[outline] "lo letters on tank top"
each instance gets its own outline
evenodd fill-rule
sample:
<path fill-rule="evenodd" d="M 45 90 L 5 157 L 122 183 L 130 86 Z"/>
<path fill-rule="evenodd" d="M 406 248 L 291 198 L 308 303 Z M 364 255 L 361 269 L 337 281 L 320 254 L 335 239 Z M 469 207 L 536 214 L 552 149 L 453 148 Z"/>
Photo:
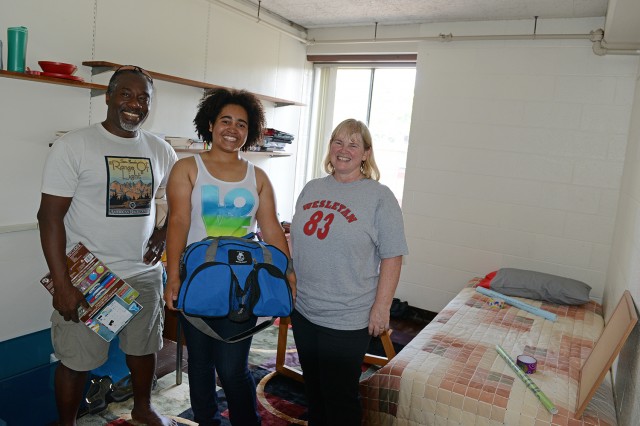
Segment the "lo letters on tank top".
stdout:
<path fill-rule="evenodd" d="M 257 193 L 254 164 L 248 163 L 247 172 L 243 180 L 236 182 L 226 182 L 213 177 L 207 170 L 200 156 L 195 156 L 198 169 L 198 176 L 191 196 L 192 212 L 192 225 L 189 237 L 189 243 L 200 240 L 208 236 L 229 236 L 242 237 L 256 230 L 256 220 L 255 216 L 259 203 L 259 198 Z"/>

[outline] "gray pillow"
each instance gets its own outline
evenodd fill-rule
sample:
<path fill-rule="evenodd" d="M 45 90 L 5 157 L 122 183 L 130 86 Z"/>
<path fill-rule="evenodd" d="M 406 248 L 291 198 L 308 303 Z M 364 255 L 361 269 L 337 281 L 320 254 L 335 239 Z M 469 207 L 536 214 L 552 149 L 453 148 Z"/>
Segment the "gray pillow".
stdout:
<path fill-rule="evenodd" d="M 578 305 L 583 304 L 589 301 L 590 286 L 580 281 L 572 279 L 544 273 L 533 271 L 510 268 L 501 268 L 497 273 L 495 277 L 490 284 L 490 289 L 508 296 L 524 297 L 536 300 L 542 300 L 557 304 Z"/>

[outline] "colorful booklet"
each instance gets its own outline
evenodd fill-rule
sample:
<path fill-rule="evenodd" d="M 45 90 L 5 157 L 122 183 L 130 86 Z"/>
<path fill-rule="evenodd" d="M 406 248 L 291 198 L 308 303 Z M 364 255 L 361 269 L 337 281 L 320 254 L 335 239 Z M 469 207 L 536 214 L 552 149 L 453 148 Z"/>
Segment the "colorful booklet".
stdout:
<path fill-rule="evenodd" d="M 123 280 L 116 275 L 89 250 L 82 243 L 78 243 L 67 255 L 67 264 L 72 284 L 83 293 L 90 306 L 87 310 L 81 306 L 77 309 L 80 320 L 106 341 L 111 341 L 122 329 L 143 307 L 135 301 L 139 294 Z M 39 281 L 53 296 L 55 287 L 49 273 Z"/>

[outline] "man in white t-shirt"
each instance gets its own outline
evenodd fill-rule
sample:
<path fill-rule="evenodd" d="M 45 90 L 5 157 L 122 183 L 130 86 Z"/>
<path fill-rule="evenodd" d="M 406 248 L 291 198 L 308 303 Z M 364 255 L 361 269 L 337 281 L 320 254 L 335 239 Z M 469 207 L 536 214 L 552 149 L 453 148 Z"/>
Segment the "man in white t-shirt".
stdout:
<path fill-rule="evenodd" d="M 88 305 L 83 294 L 72 285 L 66 263 L 66 253 L 80 241 L 114 272 L 140 293 L 136 300 L 144 307 L 119 334 L 120 347 L 125 354 L 133 388 L 134 406 L 131 414 L 134 421 L 149 425 L 176 425 L 174 421 L 159 414 L 151 404 L 151 391 L 156 362 L 156 353 L 162 346 L 162 329 L 164 318 L 162 295 L 162 266 L 160 260 L 164 249 L 166 228 L 155 228 L 155 199 L 159 188 L 165 187 L 171 168 L 178 158 L 167 142 L 140 128 L 148 115 L 153 92 L 153 80 L 147 71 L 135 66 L 123 66 L 113 73 L 106 93 L 107 115 L 105 121 L 67 134 L 55 142 L 45 165 L 41 190 L 42 195 L 38 218 L 42 249 L 54 283 L 53 307 L 51 332 L 55 355 L 61 361 L 55 372 L 55 391 L 60 425 L 76 425 L 76 420 L 89 372 L 104 363 L 108 357 L 109 344 L 78 320 L 78 307 Z"/>

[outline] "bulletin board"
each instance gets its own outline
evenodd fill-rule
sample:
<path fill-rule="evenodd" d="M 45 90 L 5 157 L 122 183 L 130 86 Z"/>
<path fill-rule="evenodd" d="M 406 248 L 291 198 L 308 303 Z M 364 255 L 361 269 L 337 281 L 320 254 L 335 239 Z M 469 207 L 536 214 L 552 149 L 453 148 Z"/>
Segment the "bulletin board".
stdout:
<path fill-rule="evenodd" d="M 576 420 L 581 417 L 589 402 L 604 379 L 610 368 L 636 323 L 638 319 L 634 304 L 630 292 L 626 290 L 605 327 L 603 332 L 581 369 L 578 387 L 578 393 L 575 416 Z"/>

